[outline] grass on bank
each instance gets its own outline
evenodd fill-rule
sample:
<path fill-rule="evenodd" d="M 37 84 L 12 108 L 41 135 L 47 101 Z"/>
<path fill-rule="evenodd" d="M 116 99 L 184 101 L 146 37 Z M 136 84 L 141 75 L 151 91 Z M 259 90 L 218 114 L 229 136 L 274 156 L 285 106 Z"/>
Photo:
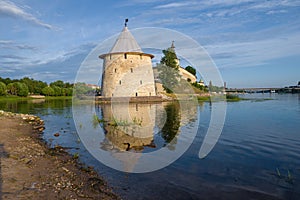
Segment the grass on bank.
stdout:
<path fill-rule="evenodd" d="M 226 94 L 226 100 L 230 102 L 234 102 L 243 100 L 247 100 L 249 99 L 242 98 L 237 95 L 230 94 Z"/>
<path fill-rule="evenodd" d="M 40 99 L 50 100 L 55 99 L 62 99 L 60 100 L 68 99 L 72 99 L 72 96 L 47 96 L 44 98 L 33 98 L 29 96 L 27 97 L 21 97 L 13 95 L 8 95 L 4 96 L 0 96 L 0 101 L 21 101 L 25 100 Z"/>
<path fill-rule="evenodd" d="M 242 98 L 237 95 L 233 94 L 227 94 L 225 95 L 207 96 L 197 96 L 197 100 L 200 102 L 211 102 L 222 101 L 226 100 L 227 102 L 236 102 L 244 100 L 259 102 L 259 101 L 274 100 L 271 98 L 262 98 L 264 99 L 259 98 L 255 99 L 251 98 Z M 44 98 L 33 98 L 29 96 L 27 97 L 21 97 L 13 95 L 8 95 L 4 96 L 0 96 L 0 102 L 7 101 L 22 101 L 38 99 L 53 100 L 72 100 L 73 96 L 47 96 Z M 94 96 L 85 100 L 81 100 L 73 99 L 73 103 L 76 104 L 80 104 L 85 103 L 87 104 L 95 102 Z M 169 94 L 165 95 L 171 98 L 176 99 L 176 95 L 174 94 Z M 225 98 L 226 95 L 226 99 Z"/>
<path fill-rule="evenodd" d="M 226 100 L 228 102 L 237 102 L 243 100 L 249 100 L 251 99 L 242 98 L 237 95 L 230 94 L 226 94 L 226 95 L 207 96 L 199 96 L 197 97 L 198 101 L 202 102 L 211 101 L 213 102 L 218 101 L 222 101 Z"/>

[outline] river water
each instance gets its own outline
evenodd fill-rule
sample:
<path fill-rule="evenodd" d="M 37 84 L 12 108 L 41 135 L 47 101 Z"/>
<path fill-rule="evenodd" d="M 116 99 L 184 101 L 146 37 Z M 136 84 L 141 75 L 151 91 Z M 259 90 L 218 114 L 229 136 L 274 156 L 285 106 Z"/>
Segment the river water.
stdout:
<path fill-rule="evenodd" d="M 78 153 L 81 161 L 87 165 L 92 166 L 114 187 L 114 191 L 119 194 L 125 199 L 263 199 L 300 199 L 300 94 L 251 94 L 243 96 L 252 100 L 233 102 L 227 102 L 226 117 L 222 132 L 215 146 L 205 158 L 200 159 L 198 154 L 210 124 L 212 109 L 218 102 L 205 102 L 190 106 L 165 103 L 149 104 L 129 104 L 130 119 L 124 114 L 122 105 L 117 105 L 114 112 L 110 106 L 104 105 L 86 105 L 77 106 L 82 117 L 86 111 L 95 110 L 95 119 L 88 119 L 77 124 L 77 130 L 73 118 L 71 100 L 40 100 L 5 102 L 0 102 L 0 109 L 13 112 L 28 113 L 40 116 L 45 122 L 46 127 L 43 136 L 50 146 L 60 145 L 67 148 L 72 153 Z M 180 148 L 181 143 L 191 143 L 190 147 L 174 162 L 164 168 L 149 173 L 134 173 L 122 172 L 111 168 L 101 163 L 95 154 L 99 150 L 107 151 L 111 157 L 127 152 L 145 154 L 159 151 L 165 147 L 170 154 Z M 79 133 L 81 129 L 90 132 L 94 131 L 85 127 L 89 123 L 102 130 L 100 142 L 96 141 L 98 145 L 83 145 L 84 139 Z M 134 168 L 134 164 L 128 166 L 124 160 L 124 166 Z M 56 132 L 60 133 L 59 137 L 53 136 Z"/>

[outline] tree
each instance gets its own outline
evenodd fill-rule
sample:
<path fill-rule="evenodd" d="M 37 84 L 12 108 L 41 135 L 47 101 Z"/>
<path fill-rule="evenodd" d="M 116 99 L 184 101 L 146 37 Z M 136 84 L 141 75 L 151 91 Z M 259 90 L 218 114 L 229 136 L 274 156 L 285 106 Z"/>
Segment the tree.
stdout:
<path fill-rule="evenodd" d="M 159 74 L 159 77 L 162 82 L 164 90 L 168 93 L 173 93 L 173 89 L 178 83 L 179 77 L 180 79 L 179 71 L 179 67 L 177 61 L 177 57 L 174 51 L 170 48 L 166 50 L 164 50 L 162 51 L 164 55 L 161 60 L 159 64 L 157 66 Z"/>
<path fill-rule="evenodd" d="M 67 88 L 73 88 L 73 84 L 72 84 L 68 82 L 66 82 L 65 84 L 64 82 L 64 87 Z"/>
<path fill-rule="evenodd" d="M 7 94 L 7 88 L 5 83 L 1 82 L 0 83 L 0 96 L 3 96 Z"/>
<path fill-rule="evenodd" d="M 204 92 L 208 92 L 207 88 L 205 86 L 201 85 L 196 82 L 192 83 L 193 86 L 199 89 Z"/>
<path fill-rule="evenodd" d="M 94 94 L 93 90 L 94 92 L 94 90 L 89 87 L 84 83 L 79 82 L 75 84 L 74 85 L 74 89 L 73 91 L 77 97 L 85 96 L 87 95 Z"/>
<path fill-rule="evenodd" d="M 177 57 L 175 51 L 170 48 L 166 49 L 168 50 L 164 50 L 162 51 L 164 55 L 161 60 L 160 63 L 172 68 L 176 70 L 180 69 L 179 68 L 177 61 Z"/>
<path fill-rule="evenodd" d="M 62 92 L 61 95 L 64 96 L 72 96 L 73 89 L 71 88 L 62 88 Z"/>
<path fill-rule="evenodd" d="M 42 89 L 46 87 L 47 87 L 47 83 L 45 82 L 39 81 L 35 81 L 34 88 L 34 92 L 32 93 L 37 94 L 42 94 Z"/>
<path fill-rule="evenodd" d="M 58 86 L 52 85 L 53 86 L 49 86 L 53 89 L 54 93 L 54 96 L 61 96 L 62 94 L 62 88 Z"/>
<path fill-rule="evenodd" d="M 12 95 L 16 95 L 19 96 L 24 97 L 28 96 L 29 90 L 27 85 L 23 83 L 19 82 L 14 82 L 7 85 L 7 87 L 8 93 Z"/>
<path fill-rule="evenodd" d="M 0 77 L 0 82 L 2 82 L 6 84 L 7 85 L 12 82 L 10 78 L 5 78 L 5 79 Z"/>
<path fill-rule="evenodd" d="M 169 143 L 174 139 L 178 132 L 180 127 L 180 123 L 181 115 L 179 114 L 180 110 L 180 105 L 177 103 L 171 103 L 173 104 L 169 104 L 164 107 L 166 115 L 166 120 L 164 125 L 161 131 L 161 135 L 163 139 L 164 139 L 166 143 Z"/>
<path fill-rule="evenodd" d="M 50 85 L 51 87 L 56 86 L 62 88 L 65 86 L 64 82 L 60 80 L 57 80 L 57 81 L 50 83 Z"/>
<path fill-rule="evenodd" d="M 24 83 L 17 82 L 18 84 L 18 88 L 19 86 L 17 95 L 23 97 L 27 97 L 29 93 L 29 91 L 28 86 Z"/>
<path fill-rule="evenodd" d="M 30 94 L 34 93 L 34 80 L 29 78 L 30 77 L 25 77 L 21 79 L 20 78 L 20 82 L 26 84 L 28 88 L 29 92 L 30 93 L 32 93 Z"/>
<path fill-rule="evenodd" d="M 25 78 L 20 79 L 20 82 L 24 83 L 28 86 L 29 92 L 29 93 L 34 94 L 40 94 L 42 93 L 42 89 L 47 86 L 47 83 L 40 81 L 35 80 L 31 78 L 31 79 L 27 77 L 23 77 Z"/>
<path fill-rule="evenodd" d="M 196 69 L 191 66 L 188 66 L 184 69 L 189 72 L 195 76 L 196 76 Z"/>
<path fill-rule="evenodd" d="M 13 83 L 9 83 L 7 86 L 7 92 L 12 95 L 17 95 L 17 89 L 15 84 Z"/>
<path fill-rule="evenodd" d="M 54 96 L 54 92 L 55 93 L 52 87 L 46 86 L 48 87 L 44 87 L 42 90 L 42 94 L 46 96 Z"/>

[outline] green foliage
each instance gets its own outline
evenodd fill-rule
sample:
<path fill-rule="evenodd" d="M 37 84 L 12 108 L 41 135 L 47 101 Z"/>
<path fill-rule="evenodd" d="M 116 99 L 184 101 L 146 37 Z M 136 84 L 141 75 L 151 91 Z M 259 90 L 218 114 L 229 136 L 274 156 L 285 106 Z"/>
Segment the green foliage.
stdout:
<path fill-rule="evenodd" d="M 36 83 L 35 81 L 33 94 L 42 94 L 42 89 L 46 87 L 47 87 L 47 83 L 41 81 L 37 81 Z"/>
<path fill-rule="evenodd" d="M 159 64 L 157 66 L 159 74 L 159 78 L 162 82 L 164 90 L 168 93 L 173 93 L 173 88 L 177 85 L 180 78 L 179 71 L 179 67 L 177 61 L 177 57 L 175 53 L 175 52 L 170 49 L 166 50 L 164 50 L 162 51 L 164 55 L 161 60 Z"/>
<path fill-rule="evenodd" d="M 177 69 L 178 71 L 179 67 L 177 61 L 177 57 L 175 53 L 175 52 L 170 49 L 167 49 L 162 51 L 164 55 L 161 60 L 160 63 L 172 68 L 176 70 Z"/>
<path fill-rule="evenodd" d="M 211 100 L 210 96 L 198 96 L 197 99 L 199 102 L 207 101 L 211 101 Z"/>
<path fill-rule="evenodd" d="M 55 86 L 62 88 L 65 86 L 64 82 L 60 80 L 58 80 L 49 84 L 51 85 L 50 86 L 53 88 Z"/>
<path fill-rule="evenodd" d="M 29 93 L 29 91 L 28 86 L 24 83 L 19 83 L 19 87 L 18 94 L 16 95 L 23 97 L 27 97 Z"/>
<path fill-rule="evenodd" d="M 54 96 L 55 94 L 54 89 L 51 87 L 48 86 L 42 89 L 42 94 L 46 96 Z"/>
<path fill-rule="evenodd" d="M 79 83 L 81 82 L 77 83 L 74 85 L 74 89 L 73 91 L 77 97 L 84 96 L 91 94 L 94 94 L 94 90 L 89 87 L 84 83 Z"/>
<path fill-rule="evenodd" d="M 204 92 L 208 92 L 207 88 L 205 86 L 201 85 L 196 82 L 192 83 L 191 85 L 195 87 L 201 91 Z"/>
<path fill-rule="evenodd" d="M 51 86 L 49 86 L 53 89 L 54 93 L 54 96 L 61 96 L 62 92 L 62 91 L 61 87 L 53 85 Z"/>
<path fill-rule="evenodd" d="M 188 66 L 184 69 L 189 72 L 195 76 L 196 76 L 196 69 L 191 66 Z"/>
<path fill-rule="evenodd" d="M 180 119 L 181 117 L 179 113 L 180 112 L 180 108 L 179 104 L 175 103 L 171 104 L 169 104 L 164 107 L 166 114 L 167 114 L 166 121 L 161 131 L 161 135 L 163 139 L 164 139 L 166 143 L 170 143 L 177 134 L 179 130 L 180 126 Z"/>
<path fill-rule="evenodd" d="M 5 78 L 5 79 L 0 77 L 0 82 L 2 82 L 6 84 L 7 85 L 13 81 L 9 78 Z"/>
<path fill-rule="evenodd" d="M 229 101 L 238 101 L 242 100 L 238 95 L 228 94 L 226 94 L 226 100 Z"/>
<path fill-rule="evenodd" d="M 3 96 L 7 94 L 7 88 L 5 83 L 1 82 L 0 83 L 0 96 Z"/>
<path fill-rule="evenodd" d="M 9 83 L 7 86 L 7 92 L 12 95 L 17 95 L 17 89 L 15 84 L 13 83 Z"/>
<path fill-rule="evenodd" d="M 28 93 L 33 94 L 41 95 L 42 94 L 48 96 L 72 96 L 73 90 L 73 84 L 68 83 L 68 82 L 64 83 L 64 82 L 60 80 L 50 83 L 52 90 L 46 87 L 48 87 L 48 86 L 46 82 L 35 80 L 31 78 L 25 77 L 19 80 L 16 79 L 12 80 L 9 78 L 5 78 L 5 79 L 0 77 L 0 82 L 2 82 L 6 85 L 6 89 L 10 95 L 15 95 L 25 97 L 23 96 L 28 96 Z M 0 91 L 0 95 L 2 94 Z M 48 89 L 43 89 L 46 88 Z"/>
<path fill-rule="evenodd" d="M 161 81 L 163 85 L 164 90 L 168 93 L 173 93 L 174 88 L 179 82 L 179 78 L 180 76 L 177 70 L 175 70 L 172 68 L 163 64 L 158 64 L 157 66 L 159 74 L 159 78 Z"/>
<path fill-rule="evenodd" d="M 14 83 L 9 83 L 7 86 L 7 90 L 9 94 L 24 97 L 28 96 L 29 91 L 28 87 L 25 83 L 17 82 L 12 82 Z"/>
<path fill-rule="evenodd" d="M 27 85 L 28 89 L 30 93 L 33 93 L 34 89 L 33 83 L 33 79 L 29 79 L 28 77 L 25 77 L 23 78 L 19 81 Z"/>
<path fill-rule="evenodd" d="M 21 82 L 27 85 L 30 94 L 41 94 L 42 89 L 47 86 L 47 83 L 40 81 L 35 80 L 31 78 L 31 79 L 27 77 L 23 77 L 25 78 L 20 79 L 20 83 Z"/>
<path fill-rule="evenodd" d="M 73 88 L 62 88 L 61 95 L 64 96 L 72 96 L 73 90 Z"/>
<path fill-rule="evenodd" d="M 78 159 L 79 157 L 79 153 L 76 152 L 73 156 L 73 159 Z"/>

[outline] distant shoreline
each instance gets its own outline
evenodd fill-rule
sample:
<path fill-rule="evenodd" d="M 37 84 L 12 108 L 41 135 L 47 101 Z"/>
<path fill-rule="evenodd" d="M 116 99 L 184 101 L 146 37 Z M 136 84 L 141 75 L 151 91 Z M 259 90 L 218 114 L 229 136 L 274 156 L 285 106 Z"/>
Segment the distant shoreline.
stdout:
<path fill-rule="evenodd" d="M 48 96 L 36 95 L 32 96 L 22 97 L 11 95 L 7 96 L 0 96 L 0 101 L 7 100 L 26 100 L 43 99 L 47 100 L 52 99 L 72 99 L 72 96 L 56 96 L 58 97 L 52 96 Z"/>

